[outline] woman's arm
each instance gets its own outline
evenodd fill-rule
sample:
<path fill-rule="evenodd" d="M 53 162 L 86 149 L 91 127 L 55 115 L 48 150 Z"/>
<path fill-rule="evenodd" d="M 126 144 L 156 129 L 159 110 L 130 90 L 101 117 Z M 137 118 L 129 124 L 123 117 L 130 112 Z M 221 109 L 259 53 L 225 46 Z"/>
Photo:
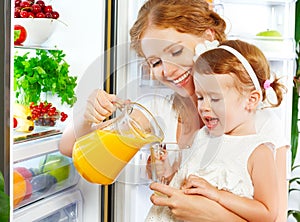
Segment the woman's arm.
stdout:
<path fill-rule="evenodd" d="M 277 218 L 278 210 L 278 196 L 276 171 L 273 153 L 266 145 L 260 145 L 251 155 L 248 162 L 248 170 L 251 177 L 254 188 L 254 195 L 253 199 L 239 196 L 224 190 L 219 190 L 202 178 L 195 176 L 190 176 L 184 186 L 186 188 L 185 193 L 190 194 L 197 194 L 206 196 L 208 198 L 217 202 L 229 210 L 240 216 L 248 221 L 273 221 Z"/>
<path fill-rule="evenodd" d="M 178 219 L 187 221 L 192 222 L 200 222 L 198 221 L 207 222 L 218 222 L 222 221 L 239 222 L 244 222 L 245 220 L 223 207 L 219 204 L 203 196 L 199 195 L 187 195 L 182 192 L 184 191 L 163 184 L 157 183 L 151 183 L 150 188 L 154 190 L 167 196 L 162 196 L 153 194 L 151 197 L 151 201 L 156 205 L 161 206 L 168 206 L 171 210 L 174 216 Z"/>
<path fill-rule="evenodd" d="M 98 124 L 100 123 L 114 112 L 116 108 L 113 103 L 117 98 L 115 95 L 106 93 L 104 90 L 97 89 L 90 95 L 87 101 L 85 112 L 78 116 L 74 116 L 72 124 L 66 127 L 62 135 L 59 145 L 59 149 L 61 153 L 67 156 L 72 156 L 73 147 L 75 142 L 77 137 L 78 138 L 92 131 L 91 124 L 94 123 Z"/>

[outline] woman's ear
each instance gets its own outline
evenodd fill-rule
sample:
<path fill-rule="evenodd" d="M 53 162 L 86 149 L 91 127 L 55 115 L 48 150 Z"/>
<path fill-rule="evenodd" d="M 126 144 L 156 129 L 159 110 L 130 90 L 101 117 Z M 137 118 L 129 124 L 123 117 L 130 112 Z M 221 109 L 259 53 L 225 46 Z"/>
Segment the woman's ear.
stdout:
<path fill-rule="evenodd" d="M 203 36 L 205 39 L 211 41 L 215 40 L 215 31 L 212 29 L 206 29 Z"/>
<path fill-rule="evenodd" d="M 247 103 L 246 108 L 249 112 L 250 111 L 256 110 L 256 109 L 259 104 L 261 100 L 261 93 L 259 91 L 255 90 L 253 91 L 249 94 Z"/>

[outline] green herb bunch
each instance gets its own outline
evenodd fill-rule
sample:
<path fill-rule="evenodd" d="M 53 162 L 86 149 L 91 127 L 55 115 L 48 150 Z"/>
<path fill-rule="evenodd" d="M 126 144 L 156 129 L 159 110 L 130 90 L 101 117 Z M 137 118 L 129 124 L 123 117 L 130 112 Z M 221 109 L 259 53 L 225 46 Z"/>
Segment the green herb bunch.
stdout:
<path fill-rule="evenodd" d="M 77 77 L 75 76 L 69 76 L 69 64 L 64 59 L 65 55 L 62 50 L 49 50 L 37 49 L 35 53 L 35 57 L 29 57 L 29 52 L 22 56 L 15 54 L 14 59 L 14 90 L 16 94 L 17 102 L 28 106 L 31 102 L 39 103 L 42 92 L 50 92 L 54 95 L 56 94 L 61 100 L 61 104 L 67 103 L 72 108 L 77 99 L 75 92 Z"/>

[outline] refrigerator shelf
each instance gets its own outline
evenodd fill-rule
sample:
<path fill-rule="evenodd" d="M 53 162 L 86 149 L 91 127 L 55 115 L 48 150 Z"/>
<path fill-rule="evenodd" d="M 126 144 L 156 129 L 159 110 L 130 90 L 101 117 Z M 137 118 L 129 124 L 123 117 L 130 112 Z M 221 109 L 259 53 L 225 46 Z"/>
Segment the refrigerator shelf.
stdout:
<path fill-rule="evenodd" d="M 281 60 L 294 60 L 296 57 L 295 40 L 292 38 L 286 38 L 270 37 L 266 37 L 251 35 L 231 35 L 227 37 L 229 38 L 227 39 L 240 39 L 255 45 L 260 49 L 262 50 L 268 60 Z"/>
<path fill-rule="evenodd" d="M 14 131 L 13 136 L 14 145 L 15 144 L 30 141 L 55 135 L 60 134 L 61 134 L 61 130 L 57 128 L 53 127 L 41 127 L 35 126 L 35 129 L 31 132 L 27 133 L 19 132 Z"/>
<path fill-rule="evenodd" d="M 39 222 L 67 222 L 71 221 L 76 222 L 82 221 L 83 209 L 83 198 L 81 192 L 78 190 L 69 190 L 69 191 L 51 196 L 49 198 L 45 199 L 39 201 L 34 203 L 27 207 L 19 209 L 14 212 L 13 221 L 18 222 L 28 221 Z"/>
<path fill-rule="evenodd" d="M 62 155 L 59 151 L 55 150 L 55 151 L 45 153 L 44 155 L 39 154 L 33 155 L 31 152 L 31 158 L 22 161 L 14 162 L 13 169 L 13 182 L 14 186 L 13 193 L 13 201 L 14 209 L 17 209 L 42 199 L 50 196 L 63 190 L 65 190 L 77 184 L 79 179 L 79 176 L 74 167 L 71 158 Z"/>

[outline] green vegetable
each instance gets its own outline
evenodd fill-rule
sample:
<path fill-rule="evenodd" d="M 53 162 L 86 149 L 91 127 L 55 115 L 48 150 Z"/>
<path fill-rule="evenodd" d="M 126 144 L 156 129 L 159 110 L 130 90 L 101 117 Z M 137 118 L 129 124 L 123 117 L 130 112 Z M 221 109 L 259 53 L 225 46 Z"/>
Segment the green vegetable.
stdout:
<path fill-rule="evenodd" d="M 50 92 L 54 95 L 56 93 L 61 100 L 61 104 L 67 103 L 72 108 L 77 99 L 75 92 L 77 77 L 75 76 L 69 76 L 69 64 L 64 59 L 65 55 L 62 50 L 49 50 L 37 49 L 35 57 L 29 57 L 29 52 L 22 56 L 15 54 L 14 59 L 14 89 L 16 94 L 17 102 L 28 106 L 31 102 L 38 103 L 42 92 Z"/>
<path fill-rule="evenodd" d="M 20 37 L 21 31 L 22 30 L 14 30 L 14 41 L 15 41 Z"/>
<path fill-rule="evenodd" d="M 3 222 L 9 221 L 9 198 L 7 194 L 5 193 L 4 188 L 4 179 L 2 174 L 0 171 L 0 207 L 0 221 Z"/>

